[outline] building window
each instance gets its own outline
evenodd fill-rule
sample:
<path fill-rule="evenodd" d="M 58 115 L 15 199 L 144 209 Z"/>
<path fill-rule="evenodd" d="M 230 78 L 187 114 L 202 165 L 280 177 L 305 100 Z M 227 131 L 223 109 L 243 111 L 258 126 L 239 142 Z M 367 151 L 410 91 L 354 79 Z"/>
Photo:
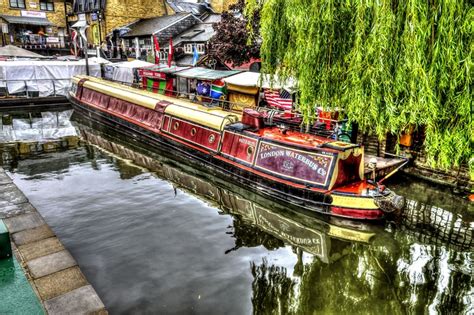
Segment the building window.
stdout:
<path fill-rule="evenodd" d="M 99 7 L 99 1 L 97 0 L 88 0 L 88 8 L 87 6 L 86 11 L 93 11 L 101 9 Z"/>
<path fill-rule="evenodd" d="M 185 46 L 184 44 L 184 49 L 185 53 L 189 54 L 193 52 L 193 45 L 191 44 L 186 44 Z"/>
<path fill-rule="evenodd" d="M 205 53 L 205 44 L 196 44 L 197 52 L 200 53 Z"/>
<path fill-rule="evenodd" d="M 54 11 L 54 4 L 53 0 L 40 0 L 40 10 L 47 11 Z"/>
<path fill-rule="evenodd" d="M 25 6 L 25 0 L 10 0 L 10 7 L 13 8 L 19 8 L 23 9 L 27 8 Z"/>
<path fill-rule="evenodd" d="M 159 58 L 161 63 L 165 63 L 167 61 L 168 57 L 168 52 L 162 51 L 160 51 L 159 54 Z"/>
<path fill-rule="evenodd" d="M 184 47 L 184 52 L 187 54 L 193 54 L 194 52 L 194 46 L 196 46 L 196 49 L 199 54 L 201 54 L 205 53 L 205 44 L 185 44 Z"/>

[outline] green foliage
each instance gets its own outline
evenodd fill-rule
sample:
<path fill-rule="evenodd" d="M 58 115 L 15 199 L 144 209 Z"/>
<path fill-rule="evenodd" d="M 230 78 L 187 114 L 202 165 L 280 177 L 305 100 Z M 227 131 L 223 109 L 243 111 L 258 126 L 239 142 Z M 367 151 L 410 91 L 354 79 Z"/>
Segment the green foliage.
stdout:
<path fill-rule="evenodd" d="M 308 123 L 315 119 L 315 110 L 317 106 L 344 108 L 350 119 L 358 123 L 361 130 L 383 136 L 387 133 L 400 134 L 410 126 L 423 127 L 426 133 L 425 150 L 431 163 L 441 167 L 457 166 L 468 161 L 473 155 L 474 132 L 472 120 L 472 64 L 474 21 L 474 9 L 471 1 L 465 0 L 346 0 L 342 1 L 320 0 L 265 0 L 261 14 L 261 34 L 263 41 L 261 49 L 263 71 L 285 79 L 291 76 L 297 78 L 300 92 L 299 108 Z M 257 0 L 248 0 L 247 14 L 251 14 L 251 9 Z"/>

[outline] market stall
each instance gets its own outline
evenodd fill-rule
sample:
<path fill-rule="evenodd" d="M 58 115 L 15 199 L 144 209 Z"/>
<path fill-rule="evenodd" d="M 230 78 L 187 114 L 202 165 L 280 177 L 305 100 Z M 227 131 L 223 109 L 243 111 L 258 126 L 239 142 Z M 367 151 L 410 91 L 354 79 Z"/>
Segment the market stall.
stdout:
<path fill-rule="evenodd" d="M 192 99 L 197 98 L 199 101 L 212 103 L 223 98 L 225 94 L 225 83 L 223 79 L 241 72 L 234 70 L 216 70 L 199 67 L 194 67 L 176 73 L 176 76 L 179 77 L 178 88 L 179 92 L 189 96 Z"/>
<path fill-rule="evenodd" d="M 296 89 L 296 83 L 292 80 L 288 80 L 283 85 L 277 77 L 273 78 L 273 80 L 267 75 L 263 75 L 259 73 L 251 72 L 242 72 L 224 79 L 224 80 L 227 85 L 229 102 L 233 105 L 233 109 L 239 111 L 246 107 L 254 108 L 260 106 L 260 102 L 263 101 L 269 107 L 281 110 L 291 110 L 293 105 L 293 99 L 292 95 Z"/>
<path fill-rule="evenodd" d="M 130 85 L 137 84 L 140 82 L 140 78 L 138 74 L 138 69 L 148 67 L 154 66 L 154 64 L 147 62 L 139 60 L 135 60 L 131 61 L 128 61 L 110 64 L 109 64 L 104 67 L 104 76 L 106 79 Z"/>
<path fill-rule="evenodd" d="M 176 77 L 176 73 L 190 68 L 186 67 L 173 66 L 169 67 L 165 64 L 159 64 L 157 65 L 138 69 L 138 74 L 142 79 L 142 88 L 155 93 L 165 94 L 171 96 L 176 95 L 175 91 L 178 91 L 178 81 Z"/>
<path fill-rule="evenodd" d="M 46 96 L 59 95 L 66 95 L 70 85 L 70 80 L 73 76 L 86 73 L 86 64 L 84 60 L 76 61 L 60 61 L 50 60 L 42 61 L 28 60 L 22 61 L 18 60 L 16 61 L 0 61 L 0 88 L 10 95 Z M 92 76 L 100 77 L 100 65 L 91 61 L 89 64 L 89 71 Z"/>

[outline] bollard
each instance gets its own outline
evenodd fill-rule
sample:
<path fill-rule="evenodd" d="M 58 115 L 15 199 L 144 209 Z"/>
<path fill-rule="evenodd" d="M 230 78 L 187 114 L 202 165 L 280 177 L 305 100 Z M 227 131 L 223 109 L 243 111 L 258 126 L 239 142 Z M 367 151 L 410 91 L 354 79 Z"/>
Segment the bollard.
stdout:
<path fill-rule="evenodd" d="M 3 220 L 0 219 L 0 259 L 3 259 L 8 258 L 12 256 L 12 252 L 11 247 L 9 233 L 3 221 Z"/>

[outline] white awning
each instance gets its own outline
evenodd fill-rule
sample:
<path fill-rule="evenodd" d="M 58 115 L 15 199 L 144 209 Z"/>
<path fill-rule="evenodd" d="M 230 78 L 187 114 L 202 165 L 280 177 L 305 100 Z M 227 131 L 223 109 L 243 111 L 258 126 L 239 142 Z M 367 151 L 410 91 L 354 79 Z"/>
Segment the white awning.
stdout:
<path fill-rule="evenodd" d="M 278 76 L 274 76 L 273 81 L 270 75 L 252 72 L 243 72 L 223 79 L 226 83 L 238 86 L 249 87 L 260 87 L 266 89 L 272 88 L 273 89 L 279 89 L 283 88 L 287 90 L 292 93 L 296 91 L 296 80 L 292 78 L 288 78 L 286 81 L 282 81 Z"/>
<path fill-rule="evenodd" d="M 37 17 L 17 16 L 4 15 L 0 15 L 0 17 L 10 24 L 16 24 L 33 25 L 46 26 L 50 26 L 55 25 L 51 22 L 46 18 Z"/>

